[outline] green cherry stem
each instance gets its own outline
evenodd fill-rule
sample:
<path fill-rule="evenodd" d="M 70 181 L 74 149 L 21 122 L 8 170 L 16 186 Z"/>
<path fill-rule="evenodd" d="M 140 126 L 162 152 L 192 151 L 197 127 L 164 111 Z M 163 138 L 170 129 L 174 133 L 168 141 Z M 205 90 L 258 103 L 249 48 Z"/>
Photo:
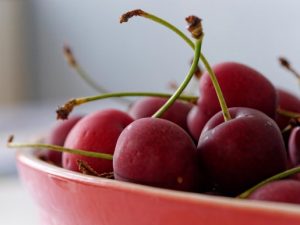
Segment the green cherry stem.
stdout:
<path fill-rule="evenodd" d="M 289 111 L 281 108 L 277 108 L 277 110 L 276 110 L 278 114 L 285 117 L 290 118 L 290 120 L 289 124 L 280 132 L 284 133 L 289 131 L 295 127 L 299 122 L 296 121 L 300 121 L 300 113 Z M 296 124 L 293 123 L 296 122 Z"/>
<path fill-rule="evenodd" d="M 185 79 L 184 80 L 174 93 L 168 100 L 152 117 L 154 118 L 158 118 L 162 116 L 165 111 L 178 99 L 188 84 L 194 75 L 194 74 L 197 69 L 197 67 L 199 60 L 201 49 L 203 36 L 198 40 L 196 40 L 196 44 L 195 53 L 194 57 L 193 62 L 189 71 Z"/>
<path fill-rule="evenodd" d="M 92 88 L 96 91 L 103 94 L 105 93 L 109 93 L 110 91 L 100 85 L 92 79 L 90 75 L 86 72 L 78 62 L 75 57 L 73 53 L 71 48 L 67 45 L 64 45 L 63 50 L 64 55 L 67 62 L 70 67 L 76 71 L 80 78 Z M 126 104 L 127 105 L 131 103 L 133 103 L 132 102 L 126 99 L 116 99 L 119 101 Z"/>
<path fill-rule="evenodd" d="M 230 114 L 224 97 L 222 93 L 222 91 L 216 76 L 211 67 L 205 57 L 204 59 L 203 57 L 202 61 L 207 70 L 214 87 L 220 104 L 222 111 L 224 119 L 224 121 L 228 121 L 231 119 L 231 115 Z"/>
<path fill-rule="evenodd" d="M 138 10 L 133 10 L 122 15 L 120 19 L 120 23 L 123 23 L 128 21 L 131 17 L 136 16 L 140 16 L 149 19 L 162 25 L 166 27 L 174 32 L 182 38 L 193 50 L 195 49 L 195 45 L 191 39 L 189 38 L 181 31 L 173 25 L 165 20 L 154 15 L 144 11 L 140 9 L 136 9 Z M 215 74 L 207 60 L 203 54 L 201 53 L 200 55 L 200 59 L 209 74 L 217 94 L 218 99 L 223 113 L 224 120 L 227 121 L 231 119 L 231 116 L 228 110 L 228 108 L 220 87 Z"/>
<path fill-rule="evenodd" d="M 84 156 L 96 158 L 106 159 L 107 160 L 111 160 L 113 159 L 113 155 L 104 153 L 101 153 L 88 151 L 77 149 L 73 149 L 67 148 L 60 146 L 47 144 L 37 143 L 14 143 L 13 141 L 13 137 L 10 137 L 8 142 L 7 145 L 8 148 L 33 148 L 39 150 L 45 149 L 49 149 L 60 152 L 66 152 L 74 154 L 78 154 Z"/>
<path fill-rule="evenodd" d="M 98 100 L 109 98 L 122 97 L 147 96 L 158 97 L 169 98 L 173 95 L 165 93 L 147 92 L 114 92 L 112 93 L 108 93 L 100 95 L 91 96 L 73 99 L 72 99 L 61 106 L 56 110 L 58 120 L 59 119 L 67 119 L 69 115 L 72 111 L 75 106 L 78 106 L 85 103 L 92 102 Z M 179 97 L 180 101 L 181 100 L 193 103 L 196 103 L 198 98 L 197 96 L 181 95 Z"/>
<path fill-rule="evenodd" d="M 126 13 L 122 15 L 120 19 L 120 23 L 128 22 L 129 19 L 134 16 L 140 16 L 146 18 L 164 26 L 171 30 L 181 37 L 192 49 L 195 49 L 195 45 L 194 42 L 181 31 L 176 27 L 167 21 L 154 15 L 144 11 L 140 9 L 136 9 L 138 10 L 133 10 Z M 203 57 L 205 56 L 200 56 Z"/>
<path fill-rule="evenodd" d="M 90 86 L 98 92 L 102 93 L 106 93 L 109 92 L 108 90 L 101 86 L 96 83 L 81 66 L 77 61 L 71 49 L 68 45 L 64 45 L 63 50 L 64 55 L 67 62 L 70 67 L 74 69 L 81 78 L 82 79 Z"/>
<path fill-rule="evenodd" d="M 237 198 L 244 199 L 248 198 L 254 191 L 268 183 L 274 181 L 282 179 L 290 176 L 300 172 L 300 166 L 293 168 L 277 174 L 261 182 L 249 189 L 244 192 L 238 196 L 237 197 Z"/>

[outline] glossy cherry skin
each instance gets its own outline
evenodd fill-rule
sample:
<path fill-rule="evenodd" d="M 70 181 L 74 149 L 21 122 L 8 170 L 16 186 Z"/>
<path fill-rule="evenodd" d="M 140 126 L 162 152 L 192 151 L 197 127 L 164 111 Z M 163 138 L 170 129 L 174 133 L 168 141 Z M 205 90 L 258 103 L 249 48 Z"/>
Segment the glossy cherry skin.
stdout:
<path fill-rule="evenodd" d="M 66 120 L 56 122 L 46 137 L 44 142 L 47 144 L 57 145 L 59 146 L 63 146 L 67 136 L 70 131 L 74 126 L 83 116 L 81 115 L 74 115 L 76 116 L 72 116 Z M 42 155 L 43 158 L 47 161 L 55 164 L 56 165 L 61 166 L 62 162 L 62 153 L 57 151 L 47 150 Z"/>
<path fill-rule="evenodd" d="M 292 166 L 299 166 L 300 164 L 300 127 L 295 127 L 291 132 L 291 134 L 289 138 L 289 149 L 288 147 L 289 156 Z"/>
<path fill-rule="evenodd" d="M 137 120 L 132 123 L 121 133 L 116 146 L 113 163 L 115 179 L 154 186 L 178 190 L 189 191 L 198 191 L 201 178 L 199 166 L 195 156 L 196 152 L 196 147 L 193 141 L 187 133 L 180 127 L 174 123 L 164 119 L 152 118 L 143 118 Z"/>
<path fill-rule="evenodd" d="M 285 90 L 277 88 L 278 98 L 278 108 L 289 111 L 293 112 L 300 113 L 300 98 Z M 289 123 L 290 118 L 279 114 L 277 112 L 275 120 L 281 130 L 285 128 Z"/>
<path fill-rule="evenodd" d="M 256 200 L 270 201 L 279 202 L 292 203 L 296 204 L 300 204 L 300 182 L 295 180 L 289 179 L 285 179 L 287 180 L 280 180 L 271 182 L 259 188 L 255 191 L 249 196 L 249 199 Z"/>
<path fill-rule="evenodd" d="M 131 118 L 138 119 L 143 118 L 150 117 L 164 105 L 167 100 L 166 98 L 154 97 L 146 97 L 141 99 L 140 99 L 133 103 L 129 110 L 129 115 L 133 117 Z M 175 123 L 181 127 L 185 130 L 188 131 L 187 124 L 187 116 L 189 112 L 193 106 L 193 104 L 185 102 L 178 100 L 176 100 L 170 108 L 163 114 L 161 118 L 166 119 Z"/>
<path fill-rule="evenodd" d="M 75 125 L 69 134 L 67 138 L 64 146 L 68 148 L 78 149 L 90 151 L 110 154 L 114 153 L 116 143 L 118 138 L 120 134 L 126 126 L 134 120 L 126 113 L 118 110 L 112 109 L 103 110 L 97 111 L 86 116 Z M 75 171 L 79 171 L 77 160 L 81 160 L 87 162 L 89 166 L 99 174 L 113 171 L 112 162 L 111 160 L 101 159 L 89 157 L 82 156 L 74 154 L 64 152 L 62 157 L 63 167 Z"/>
<path fill-rule="evenodd" d="M 290 134 L 288 142 L 288 151 L 289 167 L 290 169 L 296 167 L 300 166 L 300 127 L 297 127 L 293 128 Z M 300 173 L 298 173 L 291 176 L 292 179 L 299 180 L 300 182 Z"/>
<path fill-rule="evenodd" d="M 242 192 L 261 181 L 269 177 L 286 169 L 287 167 L 287 157 L 282 136 L 276 123 L 269 117 L 260 111 L 248 108 L 237 107 L 229 109 L 232 119 L 225 123 L 221 111 L 210 119 L 204 128 L 199 141 L 197 149 L 198 157 L 203 167 L 212 189 L 226 195 L 235 195 Z"/>
<path fill-rule="evenodd" d="M 232 62 L 226 62 L 215 65 L 213 69 L 216 75 L 228 107 L 247 107 L 256 109 L 263 112 L 274 119 L 277 105 L 277 93 L 275 88 L 270 81 L 257 71 L 243 64 Z M 198 139 L 205 124 L 211 117 L 221 110 L 217 95 L 208 73 L 206 72 L 201 77 L 199 85 L 199 97 L 197 105 L 190 112 L 188 116 L 188 126 L 190 131 L 195 139 Z"/>

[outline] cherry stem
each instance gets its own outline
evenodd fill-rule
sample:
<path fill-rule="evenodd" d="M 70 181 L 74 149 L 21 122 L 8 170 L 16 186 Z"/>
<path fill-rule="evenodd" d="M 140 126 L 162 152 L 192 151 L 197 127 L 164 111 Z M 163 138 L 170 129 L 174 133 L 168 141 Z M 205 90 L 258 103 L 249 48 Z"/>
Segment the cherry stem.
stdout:
<path fill-rule="evenodd" d="M 68 45 L 64 45 L 63 50 L 64 55 L 66 60 L 71 68 L 73 68 L 82 79 L 90 86 L 97 91 L 101 93 L 105 93 L 109 92 L 108 90 L 101 86 L 96 83 L 81 66 L 77 61 L 71 49 Z"/>
<path fill-rule="evenodd" d="M 279 57 L 279 61 L 281 65 L 282 66 L 293 74 L 300 83 L 300 74 L 292 67 L 290 63 L 287 59 L 283 57 Z"/>
<path fill-rule="evenodd" d="M 140 96 L 138 97 L 145 96 L 160 97 L 165 98 L 169 98 L 173 95 L 165 93 L 147 92 L 115 92 L 113 93 L 108 93 L 100 95 L 86 97 L 73 99 L 69 101 L 62 106 L 58 108 L 56 112 L 57 114 L 57 118 L 60 119 L 67 119 L 69 115 L 72 111 L 74 107 L 82 104 L 98 100 L 115 97 L 129 97 Z M 181 100 L 188 101 L 186 102 L 196 103 L 198 98 L 197 96 L 182 95 L 178 97 Z"/>
<path fill-rule="evenodd" d="M 279 108 L 277 108 L 277 113 L 283 116 L 291 118 L 300 118 L 300 113 L 294 112 Z"/>
<path fill-rule="evenodd" d="M 168 110 L 168 109 L 180 96 L 193 77 L 196 70 L 197 70 L 200 55 L 202 43 L 203 36 L 198 40 L 196 40 L 196 44 L 195 53 L 194 57 L 193 62 L 189 71 L 185 79 L 184 80 L 174 93 L 168 100 L 156 113 L 151 116 L 154 118 L 158 118 L 162 116 L 164 112 Z"/>
<path fill-rule="evenodd" d="M 285 128 L 281 130 L 282 135 L 283 134 L 293 129 L 294 127 L 290 124 L 288 124 Z"/>
<path fill-rule="evenodd" d="M 238 196 L 237 197 L 237 198 L 244 199 L 248 198 L 251 194 L 259 188 L 270 182 L 282 179 L 290 176 L 300 172 L 300 166 L 298 166 L 280 173 L 277 174 L 261 182 L 244 192 Z"/>
<path fill-rule="evenodd" d="M 66 60 L 70 67 L 74 69 L 76 72 L 81 78 L 83 80 L 92 88 L 98 92 L 101 93 L 109 93 L 110 91 L 98 84 L 94 81 L 91 77 L 81 66 L 76 59 L 71 49 L 68 45 L 64 45 L 63 50 L 64 55 Z M 121 102 L 126 104 L 130 104 L 132 102 L 126 99 L 121 99 Z"/>
<path fill-rule="evenodd" d="M 193 41 L 189 38 L 182 32 L 176 27 L 165 20 L 149 13 L 139 9 L 135 10 L 133 10 L 122 15 L 120 19 L 120 23 L 128 22 L 129 19 L 134 16 L 140 16 L 151 20 L 166 27 L 170 29 L 177 34 L 193 49 L 195 48 L 195 45 Z"/>
<path fill-rule="evenodd" d="M 296 118 L 291 118 L 288 125 L 281 131 L 282 133 L 282 134 L 291 130 L 296 127 L 300 126 L 300 117 Z"/>
<path fill-rule="evenodd" d="M 91 175 L 100 177 L 100 174 L 95 171 L 88 163 L 89 162 L 83 161 L 85 160 L 80 160 L 78 159 L 77 161 L 78 169 L 80 172 L 86 175 Z"/>
<path fill-rule="evenodd" d="M 104 153 L 93 152 L 84 150 L 77 149 L 73 149 L 67 148 L 61 146 L 55 145 L 46 144 L 38 143 L 14 143 L 12 137 L 10 137 L 8 142 L 7 145 L 8 148 L 33 148 L 37 150 L 48 149 L 55 151 L 61 152 L 65 152 L 69 153 L 76 154 L 89 157 L 98 158 L 109 160 L 113 160 L 113 155 Z"/>
<path fill-rule="evenodd" d="M 280 115 L 287 117 L 291 119 L 289 124 L 280 132 L 284 133 L 289 131 L 295 127 L 297 123 L 295 124 L 292 123 L 298 120 L 300 120 L 300 113 L 294 112 L 279 108 L 277 108 L 277 113 Z"/>
<path fill-rule="evenodd" d="M 197 81 L 199 81 L 201 77 L 203 74 L 202 68 L 198 65 L 198 66 L 195 72 L 194 76 Z M 193 59 L 191 59 L 191 64 L 193 61 Z"/>
<path fill-rule="evenodd" d="M 228 121 L 231 120 L 231 116 L 230 114 L 225 100 L 220 86 L 216 76 L 214 72 L 206 59 L 204 57 L 202 61 L 206 68 L 212 82 L 214 87 L 220 104 L 222 111 L 224 119 L 224 121 Z"/>
<path fill-rule="evenodd" d="M 195 49 L 195 45 L 191 39 L 189 38 L 181 31 L 176 27 L 163 19 L 151 14 L 139 9 L 138 9 L 126 13 L 122 15 L 120 19 L 120 23 L 127 22 L 131 17 L 136 16 L 140 16 L 149 19 L 162 25 L 166 27 L 174 32 L 178 35 L 193 49 Z M 215 74 L 207 60 L 203 54 L 201 52 L 200 57 L 200 59 L 209 74 L 217 94 L 218 99 L 223 113 L 224 120 L 227 121 L 231 119 L 231 115 L 230 114 L 225 100 L 218 82 Z"/>

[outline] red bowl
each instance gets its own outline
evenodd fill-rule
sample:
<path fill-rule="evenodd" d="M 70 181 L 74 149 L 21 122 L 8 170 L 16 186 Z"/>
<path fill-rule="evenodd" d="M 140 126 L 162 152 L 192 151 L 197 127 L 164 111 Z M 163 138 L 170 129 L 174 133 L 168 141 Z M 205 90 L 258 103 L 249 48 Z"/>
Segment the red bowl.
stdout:
<path fill-rule="evenodd" d="M 275 203 L 244 200 L 175 191 L 151 187 L 90 176 L 66 170 L 42 161 L 35 156 L 33 151 L 26 152 L 24 151 L 17 154 L 19 174 L 25 186 L 29 191 L 37 204 L 40 212 L 41 223 L 47 225 L 95 225 L 99 224 L 108 225 L 218 225 L 264 225 L 268 224 L 277 225 L 300 225 L 300 206 L 288 204 Z"/>

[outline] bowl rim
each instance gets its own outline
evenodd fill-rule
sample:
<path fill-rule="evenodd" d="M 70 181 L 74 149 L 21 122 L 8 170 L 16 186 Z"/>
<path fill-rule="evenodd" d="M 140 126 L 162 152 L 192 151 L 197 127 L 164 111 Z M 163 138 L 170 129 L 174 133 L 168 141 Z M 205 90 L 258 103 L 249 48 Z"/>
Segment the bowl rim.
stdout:
<path fill-rule="evenodd" d="M 16 156 L 18 162 L 31 168 L 50 175 L 77 182 L 88 184 L 95 186 L 103 186 L 124 191 L 129 190 L 134 192 L 147 194 L 165 198 L 183 200 L 194 203 L 199 203 L 214 204 L 234 208 L 254 210 L 263 210 L 270 213 L 276 213 L 296 215 L 300 216 L 300 206 L 294 204 L 273 202 L 253 200 L 249 200 L 233 198 L 221 196 L 216 196 L 205 194 L 179 191 L 155 187 L 121 181 L 87 175 L 65 169 L 42 160 L 37 157 L 33 148 L 29 150 L 18 150 Z"/>

